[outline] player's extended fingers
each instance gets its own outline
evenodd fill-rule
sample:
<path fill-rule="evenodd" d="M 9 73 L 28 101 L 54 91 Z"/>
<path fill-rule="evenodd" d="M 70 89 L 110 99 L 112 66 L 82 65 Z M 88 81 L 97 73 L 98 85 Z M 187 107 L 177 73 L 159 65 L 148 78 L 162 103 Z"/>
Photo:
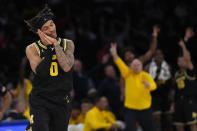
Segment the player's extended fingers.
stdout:
<path fill-rule="evenodd" d="M 51 43 L 48 39 L 47 40 L 43 34 L 41 34 L 39 35 L 42 42 L 46 45 L 52 44 Z"/>
<path fill-rule="evenodd" d="M 41 40 L 44 44 L 47 44 L 47 42 L 44 38 L 39 32 L 38 34 Z"/>
<path fill-rule="evenodd" d="M 41 33 L 39 29 L 36 33 L 37 33 L 40 38 L 41 38 Z"/>
<path fill-rule="evenodd" d="M 48 41 L 50 41 L 50 43 L 54 43 L 54 41 L 55 39 L 45 34 L 41 31 L 42 36 Z"/>
<path fill-rule="evenodd" d="M 45 34 L 44 33 L 44 37 L 50 41 L 52 43 L 56 43 L 57 41 L 57 40 Z"/>
<path fill-rule="evenodd" d="M 39 29 L 38 28 L 37 34 L 41 37 L 43 32 Z"/>
<path fill-rule="evenodd" d="M 48 35 L 46 35 L 41 31 L 39 31 L 39 35 L 41 39 L 47 43 L 47 45 L 50 44 L 52 44 L 52 41 L 46 36 Z"/>
<path fill-rule="evenodd" d="M 43 35 L 43 39 L 48 43 L 46 44 L 52 44 L 52 43 L 49 39 L 44 36 Z"/>

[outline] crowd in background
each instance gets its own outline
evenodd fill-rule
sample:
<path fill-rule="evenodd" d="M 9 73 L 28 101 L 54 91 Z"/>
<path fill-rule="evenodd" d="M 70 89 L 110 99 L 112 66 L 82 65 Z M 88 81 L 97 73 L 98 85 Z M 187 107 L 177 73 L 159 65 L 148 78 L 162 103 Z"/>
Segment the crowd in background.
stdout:
<path fill-rule="evenodd" d="M 182 39 L 186 44 L 187 48 L 190 52 L 194 66 L 197 61 L 195 42 L 197 42 L 195 33 L 197 22 L 196 13 L 196 1 L 173 0 L 146 0 L 142 1 L 136 0 L 89 0 L 85 2 L 78 0 L 73 1 L 69 0 L 48 0 L 48 3 L 56 16 L 55 21 L 58 36 L 73 40 L 75 44 L 75 62 L 73 67 L 74 87 L 71 95 L 73 98 L 73 112 L 71 116 L 71 124 L 78 124 L 84 122 L 83 114 L 93 107 L 95 101 L 97 106 L 106 110 L 110 110 L 113 114 L 108 116 L 114 120 L 119 120 L 124 121 L 124 91 L 122 91 L 120 83 L 121 76 L 118 70 L 114 65 L 113 60 L 109 51 L 111 42 L 117 42 L 119 55 L 124 59 L 124 55 L 125 48 L 129 47 L 135 52 L 136 56 L 140 56 L 146 53 L 149 49 L 155 25 L 160 29 L 157 36 L 157 47 L 160 51 L 156 50 L 150 59 L 144 63 L 144 68 L 154 77 L 155 74 L 149 71 L 155 70 L 148 67 L 152 64 L 154 69 L 154 65 L 152 58 L 157 56 L 162 57 L 169 64 L 171 77 L 167 92 L 166 103 L 169 105 L 165 111 L 171 115 L 167 117 L 172 117 L 174 111 L 172 107 L 174 99 L 175 85 L 173 82 L 175 72 L 177 69 L 177 58 L 181 52 L 181 48 L 179 42 Z M 33 76 L 28 62 L 25 56 L 25 47 L 38 39 L 37 35 L 29 31 L 23 21 L 32 17 L 43 7 L 46 1 L 29 1 L 22 0 L 23 4 L 16 1 L 8 0 L 6 1 L 1 1 L 0 8 L 0 57 L 1 61 L 0 68 L 0 82 L 4 85 L 11 94 L 12 98 L 12 104 L 5 114 L 3 120 L 9 120 L 29 118 L 28 113 L 28 96 L 31 90 Z M 166 121 L 160 118 L 156 117 L 157 121 L 162 121 L 158 131 L 161 128 L 168 131 L 173 130 L 171 118 Z M 97 95 L 106 97 L 101 99 L 93 100 Z M 125 124 L 120 124 L 123 129 Z M 101 105 L 103 101 L 105 104 Z M 166 127 L 170 125 L 171 127 Z"/>

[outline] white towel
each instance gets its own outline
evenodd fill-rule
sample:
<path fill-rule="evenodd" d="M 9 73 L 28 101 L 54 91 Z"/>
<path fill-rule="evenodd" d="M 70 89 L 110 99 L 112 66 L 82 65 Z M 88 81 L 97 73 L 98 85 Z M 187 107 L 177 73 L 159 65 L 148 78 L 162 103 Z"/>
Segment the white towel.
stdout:
<path fill-rule="evenodd" d="M 68 131 L 83 131 L 84 125 L 85 124 L 79 124 L 73 125 L 75 124 L 69 124 L 68 127 Z"/>
<path fill-rule="evenodd" d="M 158 80 L 165 80 L 165 81 L 169 79 L 170 79 L 171 75 L 168 64 L 167 63 L 165 60 L 163 60 L 161 65 L 161 69 L 159 73 Z M 150 64 L 149 71 L 149 72 L 153 79 L 157 78 L 156 77 L 157 68 L 158 68 L 154 59 L 153 58 Z"/>

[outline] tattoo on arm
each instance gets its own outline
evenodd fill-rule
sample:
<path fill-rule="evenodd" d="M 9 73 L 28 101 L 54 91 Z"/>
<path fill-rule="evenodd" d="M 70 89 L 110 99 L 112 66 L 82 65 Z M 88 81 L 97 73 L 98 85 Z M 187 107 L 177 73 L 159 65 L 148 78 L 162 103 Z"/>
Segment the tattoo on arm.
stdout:
<path fill-rule="evenodd" d="M 58 44 L 54 46 L 55 48 L 57 59 L 60 66 L 65 72 L 68 72 L 72 67 L 74 63 L 74 45 L 72 41 L 67 41 L 67 47 L 65 51 L 66 52 L 64 52 L 59 44 Z"/>

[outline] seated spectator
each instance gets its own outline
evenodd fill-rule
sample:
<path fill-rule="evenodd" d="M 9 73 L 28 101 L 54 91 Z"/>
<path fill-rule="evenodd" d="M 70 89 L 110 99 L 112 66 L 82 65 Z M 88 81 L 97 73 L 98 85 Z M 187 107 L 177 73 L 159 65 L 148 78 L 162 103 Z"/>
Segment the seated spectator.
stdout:
<path fill-rule="evenodd" d="M 7 90 L 5 86 L 3 86 L 0 82 L 0 100 L 2 98 L 3 99 L 2 104 L 2 108 L 0 108 L 0 120 L 2 120 L 4 115 L 6 111 L 9 107 L 11 103 L 12 99 L 11 101 L 11 95 Z"/>
<path fill-rule="evenodd" d="M 92 109 L 87 112 L 85 120 L 84 127 L 83 131 L 93 131 L 91 130 L 98 131 L 117 131 L 120 125 L 116 124 L 116 121 L 111 115 L 110 116 L 108 111 L 106 111 L 107 105 L 108 107 L 108 102 L 106 97 L 97 97 L 95 101 L 95 105 Z"/>
<path fill-rule="evenodd" d="M 78 118 L 79 123 L 84 123 L 86 114 L 93 106 L 93 105 L 92 101 L 88 99 L 84 99 L 83 101 L 82 99 L 81 106 L 81 112 Z"/>
<path fill-rule="evenodd" d="M 24 106 L 22 107 L 25 111 L 24 113 L 25 117 L 29 119 L 30 118 L 29 103 L 29 96 L 32 89 L 32 84 L 33 78 L 34 76 L 32 71 L 28 76 L 29 77 L 25 77 L 26 70 L 25 67 L 27 65 L 27 61 L 28 62 L 26 57 L 25 56 L 22 60 L 21 65 L 20 63 L 19 78 L 17 85 L 17 86 L 14 92 L 14 96 L 20 101 L 23 103 L 20 105 Z"/>
<path fill-rule="evenodd" d="M 78 102 L 79 102 L 88 95 L 87 94 L 87 93 L 90 87 L 89 82 L 89 81 L 88 77 L 85 76 L 83 72 L 83 66 L 81 61 L 76 59 L 73 66 L 73 82 L 74 96 L 74 100 Z"/>
<path fill-rule="evenodd" d="M 119 84 L 119 80 L 117 76 L 117 74 L 115 69 L 112 64 L 111 66 L 110 63 L 108 66 L 107 64 L 104 71 L 105 73 L 105 77 L 102 82 L 101 82 L 99 87 L 98 89 L 98 93 L 100 96 L 104 96 L 107 97 L 107 98 L 109 102 L 109 106 L 111 107 L 111 111 L 115 114 L 118 119 L 124 118 L 123 117 L 123 115 L 121 114 L 123 111 L 123 102 L 121 102 L 121 96 Z"/>
<path fill-rule="evenodd" d="M 70 122 L 69 126 L 68 127 L 68 131 L 83 131 L 84 126 L 83 122 L 84 124 L 86 114 L 93 106 L 93 105 L 92 101 L 88 99 L 84 99 L 83 101 L 82 99 L 81 106 L 81 111 L 80 115 L 76 115 L 77 119 L 76 117 L 74 121 L 73 118 Z M 76 110 L 75 112 L 77 112 Z"/>
<path fill-rule="evenodd" d="M 78 124 L 79 122 L 78 123 L 78 118 L 81 112 L 80 108 L 80 104 L 76 102 L 74 102 L 72 107 L 72 111 L 70 119 L 69 124 Z"/>
<path fill-rule="evenodd" d="M 24 109 L 23 108 L 23 104 L 20 100 L 16 99 L 12 102 L 10 109 L 8 110 L 8 114 L 6 116 L 5 120 L 7 121 L 16 120 L 20 120 L 25 119 L 27 118 L 23 115 Z"/>
<path fill-rule="evenodd" d="M 171 83 L 170 80 L 171 76 L 171 72 L 170 67 L 164 58 L 164 56 L 163 52 L 159 49 L 157 49 L 151 62 L 146 67 L 146 69 L 150 74 L 156 83 L 157 84 L 157 88 L 155 91 L 151 92 L 152 98 L 152 104 L 153 116 L 156 129 L 156 131 L 160 131 L 162 127 L 165 126 L 166 127 L 168 131 L 172 130 L 171 127 L 170 119 L 169 118 L 171 117 L 169 112 L 171 103 L 171 100 L 169 99 Z M 163 126 L 162 123 L 161 122 L 162 120 L 166 122 L 163 122 Z M 164 125 L 165 124 L 167 125 Z"/>
<path fill-rule="evenodd" d="M 18 83 L 17 87 L 15 91 L 15 95 L 17 99 L 18 99 L 23 103 L 22 106 L 24 107 L 22 107 L 25 111 L 26 113 L 25 114 L 28 119 L 30 118 L 29 109 L 29 95 L 32 89 L 32 83 L 29 79 L 25 78 L 23 82 L 24 83 Z"/>

